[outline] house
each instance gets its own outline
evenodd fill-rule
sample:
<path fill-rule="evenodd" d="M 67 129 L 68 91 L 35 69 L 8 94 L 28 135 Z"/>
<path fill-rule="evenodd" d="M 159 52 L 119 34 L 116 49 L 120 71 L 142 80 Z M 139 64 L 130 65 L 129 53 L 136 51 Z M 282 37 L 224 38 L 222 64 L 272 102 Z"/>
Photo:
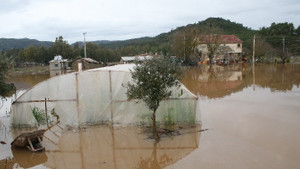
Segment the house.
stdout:
<path fill-rule="evenodd" d="M 153 56 L 149 55 L 140 55 L 136 56 L 125 56 L 121 57 L 120 63 L 123 64 L 133 63 L 133 62 L 137 61 L 141 62 L 145 60 L 148 60 L 153 58 Z"/>
<path fill-rule="evenodd" d="M 206 62 L 210 59 L 208 59 L 208 55 L 212 48 L 216 48 L 214 54 L 214 61 L 226 60 L 227 61 L 233 61 L 235 62 L 241 59 L 242 55 L 242 45 L 243 41 L 238 38 L 234 35 L 205 35 L 198 37 L 199 44 L 198 49 L 200 56 L 202 62 Z"/>
<path fill-rule="evenodd" d="M 91 69 L 102 67 L 105 65 L 103 64 L 102 64 L 97 61 L 90 58 L 81 58 L 77 60 L 72 63 L 72 69 L 78 71 L 78 63 L 81 63 L 82 65 L 82 70 L 86 70 Z"/>
<path fill-rule="evenodd" d="M 65 70 L 69 69 L 69 64 L 68 66 L 69 62 L 68 59 L 63 59 L 61 55 L 58 55 L 54 57 L 54 59 L 49 62 L 50 70 L 50 71 L 57 70 Z"/>

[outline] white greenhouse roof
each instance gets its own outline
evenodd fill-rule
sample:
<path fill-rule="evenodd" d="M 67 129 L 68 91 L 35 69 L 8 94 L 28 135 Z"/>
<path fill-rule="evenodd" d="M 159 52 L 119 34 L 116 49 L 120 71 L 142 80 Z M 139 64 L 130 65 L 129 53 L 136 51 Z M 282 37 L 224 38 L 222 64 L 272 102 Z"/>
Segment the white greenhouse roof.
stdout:
<path fill-rule="evenodd" d="M 97 71 L 101 70 L 110 71 L 124 71 L 129 72 L 131 69 L 132 71 L 135 66 L 135 64 L 118 64 L 120 65 L 109 66 L 95 69 L 91 69 L 87 71 Z"/>
<path fill-rule="evenodd" d="M 37 121 L 32 113 L 32 108 L 36 107 L 45 111 L 45 97 L 47 102 L 47 109 L 56 111 L 60 118 L 60 123 L 73 127 L 77 127 L 81 125 L 95 124 L 138 125 L 142 123 L 148 124 L 148 121 L 140 117 L 145 117 L 149 114 L 149 110 L 144 103 L 138 103 L 134 100 L 128 100 L 126 93 L 128 89 L 123 85 L 132 81 L 132 77 L 130 71 L 137 65 L 133 64 L 122 64 L 118 65 L 89 70 L 80 72 L 76 72 L 53 77 L 36 85 L 31 89 L 27 91 L 14 102 L 11 109 L 12 126 L 27 127 L 34 127 L 38 125 Z M 175 123 L 195 123 L 197 107 L 197 97 L 192 93 L 182 84 L 178 87 L 171 87 L 172 94 L 169 99 L 163 100 L 157 112 L 157 119 L 160 123 L 164 121 L 164 114 L 168 109 L 168 113 L 171 113 Z"/>

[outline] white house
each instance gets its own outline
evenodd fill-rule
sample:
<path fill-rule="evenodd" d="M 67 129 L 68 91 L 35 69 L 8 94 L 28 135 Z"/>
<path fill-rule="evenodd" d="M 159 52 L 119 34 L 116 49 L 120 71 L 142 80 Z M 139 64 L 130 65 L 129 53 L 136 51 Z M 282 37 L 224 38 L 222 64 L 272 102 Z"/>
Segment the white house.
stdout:
<path fill-rule="evenodd" d="M 201 55 L 201 59 L 202 57 L 204 62 L 208 60 L 209 49 L 209 45 L 211 48 L 212 46 L 217 48 L 215 51 L 214 56 L 214 60 L 219 60 L 223 59 L 230 60 L 238 60 L 242 55 L 242 45 L 243 41 L 238 38 L 234 35 L 206 35 L 198 37 L 198 40 L 200 44 L 198 47 L 198 49 Z"/>
<path fill-rule="evenodd" d="M 54 57 L 54 59 L 49 62 L 50 69 L 51 71 L 54 70 L 67 70 L 69 67 L 68 63 L 69 63 L 68 59 L 63 59 L 61 55 L 58 55 Z"/>

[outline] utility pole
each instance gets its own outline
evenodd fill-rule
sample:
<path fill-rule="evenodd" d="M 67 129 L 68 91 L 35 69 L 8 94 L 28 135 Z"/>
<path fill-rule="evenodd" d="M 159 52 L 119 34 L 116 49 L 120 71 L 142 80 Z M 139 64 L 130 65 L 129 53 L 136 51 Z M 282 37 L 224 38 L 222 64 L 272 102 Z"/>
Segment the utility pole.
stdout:
<path fill-rule="evenodd" d="M 283 58 L 285 58 L 285 37 L 283 35 L 283 40 L 282 38 L 283 44 Z"/>
<path fill-rule="evenodd" d="M 86 51 L 86 36 L 87 32 L 85 32 L 83 33 L 84 37 L 84 58 L 88 57 L 87 56 Z"/>
<path fill-rule="evenodd" d="M 252 62 L 254 66 L 255 60 L 255 54 L 256 42 L 256 38 L 254 34 L 253 41 L 253 51 Z"/>
<path fill-rule="evenodd" d="M 186 58 L 186 46 L 185 43 L 186 45 L 186 40 L 184 35 L 184 61 Z"/>
<path fill-rule="evenodd" d="M 253 65 L 252 66 L 253 80 L 253 90 L 255 90 L 255 54 L 256 42 L 256 38 L 254 34 L 253 41 L 253 50 L 252 63 Z"/>

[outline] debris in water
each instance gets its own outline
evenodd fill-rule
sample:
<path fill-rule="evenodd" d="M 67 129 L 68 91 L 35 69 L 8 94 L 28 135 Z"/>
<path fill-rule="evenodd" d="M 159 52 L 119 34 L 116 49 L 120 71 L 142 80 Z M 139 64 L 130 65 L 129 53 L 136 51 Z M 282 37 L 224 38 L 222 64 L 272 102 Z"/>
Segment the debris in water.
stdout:
<path fill-rule="evenodd" d="M 202 129 L 197 132 L 203 132 L 208 130 L 210 129 Z"/>
<path fill-rule="evenodd" d="M 44 133 L 47 130 L 39 130 L 32 132 L 24 133 L 16 137 L 12 143 L 11 144 L 12 146 L 21 147 L 19 148 L 27 147 L 29 150 L 34 151 L 43 151 L 45 148 L 41 146 L 41 143 L 43 139 Z"/>

